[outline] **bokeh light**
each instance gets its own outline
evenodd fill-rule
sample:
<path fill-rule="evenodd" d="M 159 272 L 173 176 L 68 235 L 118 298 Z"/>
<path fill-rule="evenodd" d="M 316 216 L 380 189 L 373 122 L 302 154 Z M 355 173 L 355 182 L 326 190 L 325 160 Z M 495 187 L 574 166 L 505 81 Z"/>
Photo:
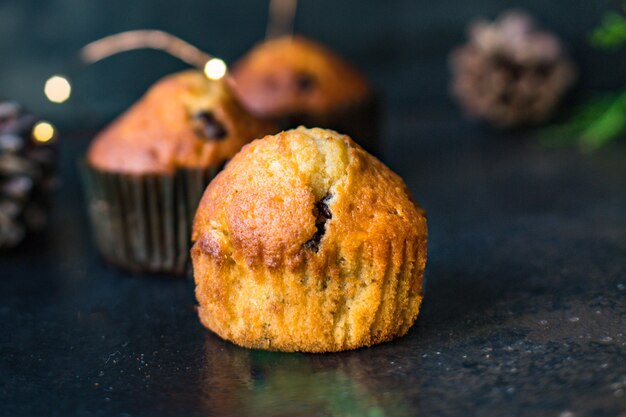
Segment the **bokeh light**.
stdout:
<path fill-rule="evenodd" d="M 41 121 L 36 124 L 33 128 L 32 133 L 34 139 L 40 143 L 44 143 L 48 142 L 54 138 L 56 130 L 53 125 L 45 121 Z"/>
<path fill-rule="evenodd" d="M 44 92 L 46 96 L 51 102 L 58 103 L 62 103 L 66 101 L 70 98 L 71 92 L 71 85 L 67 78 L 59 75 L 55 75 L 48 79 L 45 84 Z"/>
<path fill-rule="evenodd" d="M 226 73 L 227 69 L 226 63 L 222 60 L 218 58 L 213 58 L 206 62 L 204 68 L 204 72 L 207 77 L 212 80 L 218 80 L 224 77 Z"/>

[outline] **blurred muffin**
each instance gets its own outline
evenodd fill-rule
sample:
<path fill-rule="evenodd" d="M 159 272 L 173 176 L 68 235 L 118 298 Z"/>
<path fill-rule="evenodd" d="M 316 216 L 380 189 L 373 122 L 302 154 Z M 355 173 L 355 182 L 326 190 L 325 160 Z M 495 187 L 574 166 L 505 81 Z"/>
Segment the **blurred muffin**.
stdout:
<path fill-rule="evenodd" d="M 238 96 L 246 107 L 257 116 L 277 121 L 284 128 L 294 128 L 300 125 L 325 127 L 344 132 L 355 137 L 366 150 L 373 152 L 377 151 L 378 121 L 377 100 L 366 79 L 347 62 L 326 48 L 310 40 L 298 36 L 280 38 L 263 42 L 254 48 L 233 66 L 231 81 Z"/>
<path fill-rule="evenodd" d="M 139 101 L 95 138 L 88 150 L 84 170 L 89 209 L 97 244 L 105 258 L 113 263 L 130 269 L 184 273 L 188 256 L 190 229 L 193 214 L 205 187 L 226 162 L 245 144 L 275 130 L 271 124 L 257 119 L 242 108 L 224 82 L 208 80 L 200 71 L 186 71 L 166 77 L 154 85 Z"/>
<path fill-rule="evenodd" d="M 276 130 L 268 123 L 259 120 L 243 109 L 233 96 L 229 87 L 222 81 L 211 81 L 198 71 L 186 71 L 166 77 L 153 86 L 142 99 L 95 138 L 88 151 L 87 159 L 90 165 L 102 171 L 132 174 L 161 173 L 171 173 L 180 168 L 197 168 L 218 167 L 239 151 L 242 146 L 252 140 Z"/>
<path fill-rule="evenodd" d="M 425 213 L 411 198 L 403 181 L 378 160 L 370 155 L 348 137 L 329 130 L 301 128 L 253 142 L 242 150 L 208 187 L 201 201 L 194 221 L 192 258 L 200 318 L 203 324 L 223 338 L 245 347 L 287 351 L 326 352 L 358 348 L 390 340 L 406 333 L 417 317 L 422 298 L 422 277 L 425 265 L 427 232 Z"/>

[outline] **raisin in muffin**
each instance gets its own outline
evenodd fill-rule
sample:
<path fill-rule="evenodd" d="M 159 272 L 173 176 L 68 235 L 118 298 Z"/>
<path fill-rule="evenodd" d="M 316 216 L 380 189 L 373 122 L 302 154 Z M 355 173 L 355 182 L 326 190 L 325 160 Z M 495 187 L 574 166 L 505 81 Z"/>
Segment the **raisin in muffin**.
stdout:
<path fill-rule="evenodd" d="M 300 125 L 324 127 L 341 131 L 353 136 L 367 150 L 374 153 L 377 149 L 378 110 L 375 95 L 366 79 L 345 60 L 321 45 L 300 36 L 280 38 L 263 42 L 254 48 L 234 65 L 231 80 L 235 90 L 244 105 L 254 114 L 277 121 L 284 128 L 294 128 Z"/>
<path fill-rule="evenodd" d="M 136 270 L 183 273 L 188 259 L 191 223 L 197 204 L 206 186 L 228 159 L 238 152 L 243 145 L 254 139 L 275 131 L 274 126 L 251 115 L 238 102 L 225 81 L 211 81 L 198 71 L 186 71 L 166 77 L 154 85 L 139 101 L 95 138 L 89 147 L 83 172 L 85 180 L 90 214 L 97 244 L 106 259 L 115 264 Z"/>
<path fill-rule="evenodd" d="M 390 340 L 406 333 L 417 317 L 422 298 L 422 277 L 425 266 L 427 229 L 425 213 L 411 198 L 403 180 L 348 137 L 330 130 L 299 128 L 248 144 L 212 182 L 204 193 L 194 220 L 192 257 L 200 319 L 204 325 L 223 338 L 245 347 L 285 351 L 328 352 L 359 348 Z"/>

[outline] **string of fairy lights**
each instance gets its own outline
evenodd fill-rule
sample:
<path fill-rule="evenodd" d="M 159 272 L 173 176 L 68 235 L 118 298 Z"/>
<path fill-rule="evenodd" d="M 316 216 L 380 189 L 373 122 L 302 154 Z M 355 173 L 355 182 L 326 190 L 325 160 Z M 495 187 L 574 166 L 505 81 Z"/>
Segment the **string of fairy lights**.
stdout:
<path fill-rule="evenodd" d="M 203 71 L 207 78 L 214 80 L 218 80 L 224 77 L 227 71 L 227 65 L 223 60 L 200 50 L 187 42 L 171 34 L 157 30 L 134 30 L 108 36 L 90 43 L 81 48 L 78 54 L 79 69 L 97 62 L 109 57 L 123 52 L 140 49 L 151 49 L 163 51 Z M 49 78 L 44 85 L 44 93 L 49 101 L 56 103 L 65 103 L 72 95 L 72 83 L 68 75 L 56 74 Z"/>
<path fill-rule="evenodd" d="M 171 34 L 157 30 L 134 30 L 108 36 L 90 43 L 81 48 L 78 54 L 78 70 L 119 53 L 139 49 L 151 49 L 163 51 L 203 71 L 207 78 L 213 80 L 219 80 L 227 74 L 227 64 L 221 59 L 213 56 L 200 50 L 194 46 Z M 72 96 L 72 82 L 69 75 L 61 74 L 55 74 L 46 80 L 44 87 L 44 94 L 50 102 L 60 104 L 66 102 Z M 50 142 L 56 135 L 56 128 L 49 122 L 43 121 L 36 124 L 33 128 L 32 135 L 35 140 L 41 143 Z"/>
<path fill-rule="evenodd" d="M 110 35 L 92 42 L 79 49 L 76 60 L 77 64 L 72 74 L 55 74 L 46 80 L 43 91 L 46 97 L 50 102 L 60 104 L 67 102 L 73 93 L 71 75 L 75 75 L 82 69 L 109 57 L 123 52 L 141 49 L 150 49 L 163 51 L 202 71 L 209 80 L 219 80 L 227 74 L 228 68 L 225 62 L 221 59 L 205 52 L 178 37 L 160 30 L 133 30 Z M 297 7 L 297 0 L 270 0 L 268 23 L 265 39 L 269 39 L 292 33 L 295 14 Z M 48 142 L 56 136 L 56 129 L 50 122 L 42 121 L 33 126 L 32 136 L 39 142 L 43 143 Z"/>

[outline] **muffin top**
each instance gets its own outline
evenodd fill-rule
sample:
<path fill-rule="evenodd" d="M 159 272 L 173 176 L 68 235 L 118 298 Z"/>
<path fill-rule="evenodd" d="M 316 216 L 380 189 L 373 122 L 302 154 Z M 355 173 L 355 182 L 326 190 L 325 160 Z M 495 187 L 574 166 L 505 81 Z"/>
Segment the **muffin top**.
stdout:
<path fill-rule="evenodd" d="M 212 258 L 245 263 L 249 266 L 282 267 L 294 270 L 305 261 L 322 265 L 331 257 L 340 258 L 342 253 L 353 253 L 358 246 L 381 256 L 389 256 L 389 249 L 394 243 L 426 238 L 425 212 L 411 199 L 407 188 L 400 177 L 346 136 L 330 130 L 300 128 L 255 141 L 243 148 L 207 188 L 197 211 L 193 231 L 196 249 L 209 254 Z"/>
<path fill-rule="evenodd" d="M 259 120 L 247 112 L 238 102 L 225 82 L 208 80 L 200 71 L 190 70 L 168 76 L 159 81 L 135 104 L 100 133 L 91 144 L 87 157 L 89 163 L 96 168 L 106 171 L 134 174 L 155 173 L 170 173 L 179 168 L 202 168 L 220 165 L 239 151 L 242 146 L 254 139 L 273 132 L 274 128 L 270 123 Z"/>
<path fill-rule="evenodd" d="M 231 81 L 239 98 L 252 113 L 265 117 L 278 117 L 297 114 L 320 114 L 365 99 L 372 93 L 364 77 L 344 60 L 329 50 L 314 42 L 299 36 L 279 38 L 261 43 L 234 65 Z"/>

